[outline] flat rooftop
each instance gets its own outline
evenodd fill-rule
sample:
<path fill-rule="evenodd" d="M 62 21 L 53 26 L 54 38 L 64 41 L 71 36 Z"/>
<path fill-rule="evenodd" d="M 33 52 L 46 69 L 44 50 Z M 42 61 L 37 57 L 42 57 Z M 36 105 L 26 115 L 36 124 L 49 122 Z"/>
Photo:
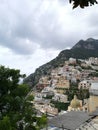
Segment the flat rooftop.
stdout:
<path fill-rule="evenodd" d="M 57 115 L 59 116 L 53 117 L 53 118 L 48 120 L 48 125 L 50 126 L 54 126 L 60 128 L 62 128 L 68 130 L 77 130 L 75 129 L 79 128 L 79 126 L 87 121 L 89 121 L 92 117 L 92 116 L 85 112 L 81 111 L 73 111 L 66 113 L 62 115 Z"/>

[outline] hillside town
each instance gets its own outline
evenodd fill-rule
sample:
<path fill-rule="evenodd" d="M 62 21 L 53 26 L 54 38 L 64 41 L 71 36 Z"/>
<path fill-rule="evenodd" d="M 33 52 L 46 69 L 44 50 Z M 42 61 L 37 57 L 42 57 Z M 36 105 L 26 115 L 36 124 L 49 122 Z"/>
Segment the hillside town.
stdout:
<path fill-rule="evenodd" d="M 90 57 L 89 59 L 81 60 L 82 59 L 69 58 L 69 60 L 65 61 L 65 64 L 52 70 L 50 75 L 47 75 L 40 77 L 39 81 L 36 86 L 36 90 L 35 88 L 30 94 L 32 95 L 33 93 L 35 99 L 31 102 L 33 103 L 36 110 L 37 110 L 38 116 L 41 116 L 42 114 L 46 114 L 48 118 L 49 122 L 47 128 L 44 129 L 55 130 L 98 130 L 98 58 Z M 74 118 L 77 118 L 76 122 L 70 128 L 70 124 L 73 122 Z M 70 115 L 70 113 L 72 117 L 73 118 L 69 119 Z M 68 123 L 64 123 L 64 119 L 66 122 Z M 58 123 L 59 120 L 61 123 Z M 61 118 L 60 120 L 57 119 Z M 84 116 L 81 115 L 85 114 L 84 115 Z M 67 115 L 67 120 L 66 118 Z"/>
<path fill-rule="evenodd" d="M 98 130 L 98 18 L 98 0 L 0 0 L 0 130 Z"/>

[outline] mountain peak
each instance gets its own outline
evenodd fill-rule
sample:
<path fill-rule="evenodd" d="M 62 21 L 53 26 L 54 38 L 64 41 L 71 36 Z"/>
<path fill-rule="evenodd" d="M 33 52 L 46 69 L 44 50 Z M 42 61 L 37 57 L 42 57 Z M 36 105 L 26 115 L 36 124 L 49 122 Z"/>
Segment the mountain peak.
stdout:
<path fill-rule="evenodd" d="M 85 41 L 90 42 L 92 42 L 96 40 L 92 38 L 89 38 Z"/>
<path fill-rule="evenodd" d="M 96 49 L 96 46 L 98 49 L 98 40 L 96 40 L 92 38 L 88 38 L 87 40 L 81 40 L 71 48 L 74 49 L 79 49 L 79 48 L 83 49 L 92 50 Z"/>

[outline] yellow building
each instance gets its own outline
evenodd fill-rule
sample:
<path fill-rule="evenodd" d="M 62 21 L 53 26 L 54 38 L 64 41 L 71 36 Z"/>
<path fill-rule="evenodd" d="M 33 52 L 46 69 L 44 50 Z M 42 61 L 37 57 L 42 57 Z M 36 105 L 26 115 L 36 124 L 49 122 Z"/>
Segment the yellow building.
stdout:
<path fill-rule="evenodd" d="M 66 88 L 69 88 L 70 84 L 69 85 L 69 80 L 65 80 L 67 79 L 63 76 L 60 76 L 58 79 L 57 83 L 55 84 L 57 92 L 60 93 L 64 93 Z"/>
<path fill-rule="evenodd" d="M 74 96 L 74 98 L 71 102 L 69 108 L 68 106 L 68 111 L 72 111 L 73 110 L 77 111 L 78 110 L 87 111 L 91 113 L 96 110 L 97 107 L 98 109 L 98 82 L 95 82 L 91 84 L 91 88 L 89 90 L 90 94 L 90 98 L 88 99 L 87 103 L 82 106 L 82 101 L 78 100 L 76 96 Z"/>
<path fill-rule="evenodd" d="M 69 108 L 68 106 L 68 111 L 78 111 L 82 110 L 82 101 L 78 100 L 76 95 L 75 95 L 71 102 Z"/>

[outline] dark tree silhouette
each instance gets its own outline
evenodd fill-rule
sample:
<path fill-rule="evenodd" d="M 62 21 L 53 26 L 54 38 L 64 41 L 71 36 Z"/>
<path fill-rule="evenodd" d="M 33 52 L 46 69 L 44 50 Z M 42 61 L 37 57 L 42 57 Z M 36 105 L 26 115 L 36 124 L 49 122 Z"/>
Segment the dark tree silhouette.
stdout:
<path fill-rule="evenodd" d="M 98 1 L 96 0 L 69 0 L 70 3 L 73 3 L 73 9 L 79 6 L 82 8 L 94 5 L 94 4 L 98 4 Z"/>

